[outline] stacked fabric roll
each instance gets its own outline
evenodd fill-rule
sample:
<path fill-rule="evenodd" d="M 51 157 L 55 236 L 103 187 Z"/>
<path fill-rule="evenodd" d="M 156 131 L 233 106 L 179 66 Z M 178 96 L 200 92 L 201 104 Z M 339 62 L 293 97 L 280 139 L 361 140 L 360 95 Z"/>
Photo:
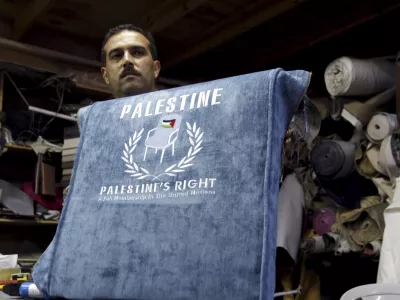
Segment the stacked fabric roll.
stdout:
<path fill-rule="evenodd" d="M 394 86 L 396 70 L 395 64 L 382 59 L 374 59 L 364 60 L 347 57 L 341 57 L 328 65 L 325 72 L 325 82 L 328 92 L 333 96 L 366 96 L 376 94 Z"/>
<path fill-rule="evenodd" d="M 67 185 L 68 185 L 72 174 L 72 170 L 74 161 L 75 161 L 77 148 L 79 141 L 79 137 L 75 138 L 72 138 L 64 140 L 64 142 L 62 154 L 62 176 L 61 183 Z"/>
<path fill-rule="evenodd" d="M 375 144 L 379 144 L 395 130 L 398 126 L 397 116 L 394 114 L 382 113 L 378 113 L 373 116 L 368 125 L 366 129 L 366 136 L 371 142 Z"/>
<path fill-rule="evenodd" d="M 284 144 L 284 162 L 285 172 L 283 176 L 279 201 L 280 211 L 278 225 L 279 247 L 285 249 L 289 257 L 296 261 L 296 252 L 293 245 L 300 245 L 301 253 L 331 253 L 336 256 L 352 252 L 368 258 L 372 261 L 380 260 L 380 269 L 378 278 L 380 282 L 400 283 L 400 263 L 396 264 L 400 246 L 400 239 L 396 238 L 400 227 L 400 197 L 396 203 L 396 195 L 400 195 L 400 185 L 395 189 L 396 182 L 400 182 L 400 139 L 398 119 L 393 109 L 396 96 L 395 83 L 395 63 L 389 60 L 377 59 L 364 60 L 347 57 L 341 57 L 329 64 L 325 72 L 325 82 L 329 96 L 306 99 L 297 111 L 287 132 Z M 297 193 L 300 184 L 304 193 Z"/>

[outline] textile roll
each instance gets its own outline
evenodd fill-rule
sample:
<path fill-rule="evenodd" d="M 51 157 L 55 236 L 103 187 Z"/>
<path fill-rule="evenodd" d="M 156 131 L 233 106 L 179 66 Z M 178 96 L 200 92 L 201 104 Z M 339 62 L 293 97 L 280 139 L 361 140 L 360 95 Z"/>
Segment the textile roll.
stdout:
<path fill-rule="evenodd" d="M 325 208 L 319 210 L 315 212 L 313 219 L 313 227 L 316 232 L 320 235 L 322 235 L 326 233 L 331 232 L 331 227 L 336 221 L 336 211 L 330 208 Z"/>
<path fill-rule="evenodd" d="M 395 82 L 396 67 L 395 64 L 385 60 L 374 59 L 364 60 L 347 57 L 342 57 L 335 60 L 328 65 L 325 71 L 325 82 L 328 92 L 333 96 L 366 96 L 378 93 L 394 86 Z"/>
<path fill-rule="evenodd" d="M 349 210 L 338 210 L 337 215 L 337 222 L 332 227 L 332 231 L 346 238 L 350 245 L 353 251 L 358 251 L 362 250 L 364 246 L 373 241 L 382 239 L 385 226 L 383 215 L 384 210 L 389 206 L 386 202 L 374 205 L 365 207 L 359 209 Z M 380 198 L 379 196 L 374 196 L 379 203 Z"/>
<path fill-rule="evenodd" d="M 373 143 L 378 144 L 384 140 L 388 136 L 398 127 L 397 116 L 394 114 L 380 113 L 373 116 L 369 122 L 366 131 L 366 135 L 369 140 Z"/>
<path fill-rule="evenodd" d="M 328 233 L 321 235 L 323 236 L 319 236 L 309 237 L 307 238 L 302 241 L 301 248 L 304 252 L 309 253 L 325 253 L 334 251 L 336 247 L 337 247 L 340 240 L 340 236 L 334 233 Z"/>
<path fill-rule="evenodd" d="M 280 247 L 286 250 L 294 262 L 296 262 L 300 243 L 303 224 L 304 195 L 302 186 L 294 173 L 286 176 L 282 184 L 278 197 L 278 224 L 277 247 Z M 290 214 L 292 218 L 287 218 L 288 214 Z"/>
<path fill-rule="evenodd" d="M 368 213 L 363 221 L 359 221 L 354 215 L 353 218 L 353 222 L 349 221 L 346 225 L 350 238 L 358 245 L 363 246 L 370 242 L 378 239 L 382 239 L 385 225 L 383 215 L 384 210 L 387 208 L 388 204 L 387 203 L 383 203 L 378 205 L 370 207 L 364 209 L 364 212 Z"/>
<path fill-rule="evenodd" d="M 356 162 L 356 168 L 359 174 L 367 178 L 372 178 L 380 174 L 379 173 L 376 169 L 375 169 L 373 164 L 370 161 L 367 155 L 367 153 L 368 145 L 366 145 L 366 141 L 362 141 L 364 142 L 361 142 L 356 151 L 356 156 L 355 154 Z"/>
<path fill-rule="evenodd" d="M 395 178 L 396 184 L 393 200 L 389 207 L 385 210 L 384 215 L 385 228 L 384 232 L 380 258 L 377 279 L 377 283 L 391 283 L 400 284 L 400 262 L 398 253 L 400 248 L 399 230 L 400 226 L 400 178 Z"/>
<path fill-rule="evenodd" d="M 382 247 L 382 242 L 380 241 L 373 241 L 365 245 L 363 252 L 365 256 L 374 257 L 379 257 L 380 252 Z"/>
<path fill-rule="evenodd" d="M 384 171 L 384 174 L 390 177 L 390 179 L 394 182 L 395 178 L 400 177 L 400 134 L 394 134 L 389 136 L 382 141 L 381 147 L 379 153 L 379 158 L 378 162 Z"/>
<path fill-rule="evenodd" d="M 356 101 L 351 101 L 345 104 L 344 103 L 344 108 L 341 114 L 343 118 L 350 122 L 353 126 L 357 127 L 360 125 L 364 126 L 368 124 L 372 117 L 377 111 L 381 105 L 383 105 L 387 103 L 395 98 L 395 88 L 390 88 L 381 93 L 376 95 L 364 102 Z"/>
<path fill-rule="evenodd" d="M 311 163 L 317 175 L 318 175 L 326 179 L 330 179 L 331 180 L 344 177 L 348 175 L 354 169 L 355 165 L 355 152 L 356 148 L 355 144 L 348 142 L 341 141 L 337 141 L 323 140 L 314 146 L 311 152 Z"/>
<path fill-rule="evenodd" d="M 371 143 L 369 143 L 366 152 L 366 154 L 370 162 L 375 169 L 380 173 L 386 175 L 386 171 L 383 168 L 379 163 L 379 154 L 380 150 L 379 145 L 375 145 Z"/>
<path fill-rule="evenodd" d="M 376 186 L 372 184 L 370 180 L 360 175 L 357 171 L 354 171 L 347 176 L 343 178 L 339 178 L 334 180 L 326 179 L 322 177 L 317 175 L 322 188 L 326 191 L 327 195 L 331 198 L 336 205 L 340 207 L 344 207 L 350 209 L 359 208 L 361 199 L 366 196 L 375 195 L 378 193 Z"/>
<path fill-rule="evenodd" d="M 276 69 L 109 101 L 98 102 L 79 111 L 78 116 L 81 134 L 68 193 L 55 237 L 38 262 L 33 272 L 34 282 L 45 296 L 72 299 L 203 299 L 213 300 L 272 299 L 275 287 L 275 272 L 277 237 L 277 212 L 283 138 L 290 122 L 307 89 L 310 73 L 303 71 L 286 71 Z"/>
<path fill-rule="evenodd" d="M 394 192 L 393 186 L 390 180 L 389 180 L 384 177 L 376 177 L 371 179 L 377 188 L 380 196 L 381 196 L 382 202 L 385 201 L 389 203 L 393 202 Z"/>

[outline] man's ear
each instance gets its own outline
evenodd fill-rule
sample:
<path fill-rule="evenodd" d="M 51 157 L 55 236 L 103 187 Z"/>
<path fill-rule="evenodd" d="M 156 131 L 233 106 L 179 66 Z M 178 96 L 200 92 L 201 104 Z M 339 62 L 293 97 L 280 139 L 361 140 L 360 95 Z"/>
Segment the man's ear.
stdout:
<path fill-rule="evenodd" d="M 157 60 L 153 62 L 154 68 L 154 77 L 157 79 L 159 75 L 161 67 L 161 65 L 159 61 Z"/>
<path fill-rule="evenodd" d="M 108 73 L 106 67 L 102 67 L 101 70 L 102 75 L 104 80 L 106 83 L 106 84 L 110 84 L 109 83 Z"/>

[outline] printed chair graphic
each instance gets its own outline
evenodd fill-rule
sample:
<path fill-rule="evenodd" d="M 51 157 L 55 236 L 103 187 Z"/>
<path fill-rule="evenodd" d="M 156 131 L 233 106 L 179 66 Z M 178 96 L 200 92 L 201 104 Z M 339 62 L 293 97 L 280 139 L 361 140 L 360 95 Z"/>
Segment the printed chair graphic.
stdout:
<path fill-rule="evenodd" d="M 154 148 L 156 154 L 158 150 L 162 150 L 160 161 L 160 165 L 163 160 L 165 151 L 168 147 L 172 146 L 172 155 L 174 155 L 175 142 L 176 142 L 178 136 L 179 130 L 181 124 L 182 116 L 176 114 L 173 114 L 162 117 L 159 121 L 157 127 L 150 130 L 147 135 L 145 142 L 146 147 L 144 156 L 143 161 L 147 160 L 146 159 L 148 148 Z"/>

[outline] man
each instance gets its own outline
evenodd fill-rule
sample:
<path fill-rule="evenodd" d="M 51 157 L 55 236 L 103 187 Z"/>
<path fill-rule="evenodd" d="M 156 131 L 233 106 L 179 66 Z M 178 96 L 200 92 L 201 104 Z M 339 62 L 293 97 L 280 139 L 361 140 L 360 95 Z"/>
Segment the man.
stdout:
<path fill-rule="evenodd" d="M 160 68 L 160 63 L 157 59 L 157 52 L 154 40 L 151 34 L 131 24 L 123 24 L 109 30 L 104 39 L 101 52 L 102 61 L 105 66 L 101 68 L 102 75 L 105 81 L 109 86 L 115 98 L 131 96 L 154 91 L 156 90 L 155 80 L 159 76 Z M 69 186 L 63 190 L 65 200 Z"/>
<path fill-rule="evenodd" d="M 102 47 L 102 61 L 104 65 L 101 69 L 102 74 L 105 81 L 109 86 L 115 98 L 131 96 L 154 91 L 156 90 L 155 80 L 159 76 L 160 68 L 160 63 L 157 59 L 157 50 L 152 35 L 138 27 L 131 24 L 123 24 L 109 30 L 104 39 Z"/>

